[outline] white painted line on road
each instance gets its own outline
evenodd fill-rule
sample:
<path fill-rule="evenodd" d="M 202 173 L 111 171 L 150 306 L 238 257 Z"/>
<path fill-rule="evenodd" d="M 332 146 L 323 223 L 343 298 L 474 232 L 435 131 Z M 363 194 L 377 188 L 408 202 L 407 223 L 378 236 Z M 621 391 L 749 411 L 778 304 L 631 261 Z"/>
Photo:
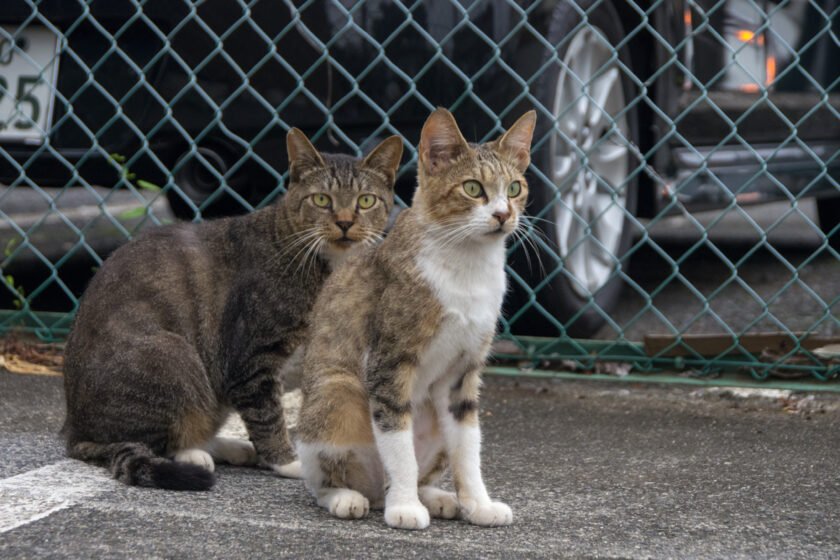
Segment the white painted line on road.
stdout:
<path fill-rule="evenodd" d="M 4 533 L 44 518 L 57 511 L 65 509 L 108 490 L 114 490 L 121 484 L 110 477 L 107 471 L 76 460 L 67 459 L 18 475 L 0 480 L 0 534 Z"/>

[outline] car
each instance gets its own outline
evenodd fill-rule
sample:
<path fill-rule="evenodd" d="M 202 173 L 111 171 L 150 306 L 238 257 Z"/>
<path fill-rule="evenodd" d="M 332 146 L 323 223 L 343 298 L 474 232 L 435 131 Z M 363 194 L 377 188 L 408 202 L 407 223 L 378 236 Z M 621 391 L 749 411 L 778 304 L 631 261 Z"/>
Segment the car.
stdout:
<path fill-rule="evenodd" d="M 361 152 L 385 136 L 398 132 L 414 147 L 427 114 L 436 106 L 448 106 L 472 140 L 492 139 L 525 110 L 536 107 L 539 114 L 532 161 L 529 232 L 533 248 L 517 247 L 512 256 L 515 289 L 511 328 L 586 337 L 600 329 L 619 298 L 633 245 L 644 242 L 642 218 L 808 196 L 818 197 L 819 220 L 832 246 L 839 246 L 840 113 L 838 24 L 830 0 L 795 0 L 757 4 L 748 0 L 571 0 L 531 2 L 500 0 L 470 3 L 436 0 L 407 4 L 387 2 L 259 2 L 148 0 L 140 4 L 127 0 L 6 0 L 0 16 L 0 181 L 13 186 L 113 185 L 133 189 L 139 181 L 162 187 L 177 216 L 188 220 L 252 210 L 282 194 L 286 161 L 284 136 L 290 125 L 303 129 L 323 150 Z M 397 194 L 407 204 L 414 186 L 413 153 L 401 172 Z M 534 251 L 543 267 L 526 263 Z"/>

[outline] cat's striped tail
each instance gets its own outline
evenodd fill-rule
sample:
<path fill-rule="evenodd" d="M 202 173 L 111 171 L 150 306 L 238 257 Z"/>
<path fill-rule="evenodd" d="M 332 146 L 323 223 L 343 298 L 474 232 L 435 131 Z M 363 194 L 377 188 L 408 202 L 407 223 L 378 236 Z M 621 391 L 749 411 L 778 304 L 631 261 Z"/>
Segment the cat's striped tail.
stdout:
<path fill-rule="evenodd" d="M 124 484 L 175 490 L 208 490 L 215 482 L 215 475 L 203 467 L 188 463 L 178 462 L 156 455 L 146 444 L 133 442 L 124 442 L 105 444 L 90 442 L 68 443 L 67 449 L 68 455 L 72 458 L 88 461 L 103 461 L 108 463 L 111 474 Z"/>

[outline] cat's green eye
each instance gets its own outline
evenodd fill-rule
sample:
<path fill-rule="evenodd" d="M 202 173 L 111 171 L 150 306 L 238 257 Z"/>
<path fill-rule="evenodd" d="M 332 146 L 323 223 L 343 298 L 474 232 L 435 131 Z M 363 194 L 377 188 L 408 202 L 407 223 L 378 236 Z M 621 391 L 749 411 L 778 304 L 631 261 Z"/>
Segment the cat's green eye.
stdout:
<path fill-rule="evenodd" d="M 509 185 L 507 191 L 507 196 L 510 198 L 515 198 L 520 194 L 522 190 L 521 185 L 519 181 L 515 181 Z"/>
<path fill-rule="evenodd" d="M 463 183 L 463 187 L 465 192 L 471 197 L 476 198 L 480 197 L 484 193 L 483 189 L 480 183 L 476 181 L 471 180 Z"/>
<path fill-rule="evenodd" d="M 364 194 L 359 197 L 357 202 L 360 209 L 369 209 L 375 204 L 376 200 L 376 196 L 369 194 Z"/>
<path fill-rule="evenodd" d="M 321 208 L 326 208 L 330 206 L 331 202 L 331 198 L 327 195 L 320 193 L 312 195 L 312 199 L 315 205 Z"/>

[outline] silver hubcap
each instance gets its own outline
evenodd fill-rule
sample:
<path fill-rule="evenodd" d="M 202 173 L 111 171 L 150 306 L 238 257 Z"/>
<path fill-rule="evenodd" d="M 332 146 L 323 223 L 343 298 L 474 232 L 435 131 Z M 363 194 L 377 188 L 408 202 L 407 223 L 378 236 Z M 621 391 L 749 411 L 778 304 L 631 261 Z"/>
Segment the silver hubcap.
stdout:
<path fill-rule="evenodd" d="M 552 179 L 561 193 L 560 201 L 553 206 L 560 255 L 564 260 L 564 268 L 572 277 L 571 286 L 579 296 L 585 299 L 608 282 L 616 266 L 616 256 L 624 228 L 629 151 L 626 140 L 629 130 L 626 116 L 614 117 L 625 107 L 625 99 L 619 71 L 612 59 L 613 51 L 598 28 L 586 27 L 574 35 L 564 58 L 565 66 L 559 74 L 554 101 L 553 112 L 557 128 L 563 134 L 553 134 L 551 139 Z"/>

